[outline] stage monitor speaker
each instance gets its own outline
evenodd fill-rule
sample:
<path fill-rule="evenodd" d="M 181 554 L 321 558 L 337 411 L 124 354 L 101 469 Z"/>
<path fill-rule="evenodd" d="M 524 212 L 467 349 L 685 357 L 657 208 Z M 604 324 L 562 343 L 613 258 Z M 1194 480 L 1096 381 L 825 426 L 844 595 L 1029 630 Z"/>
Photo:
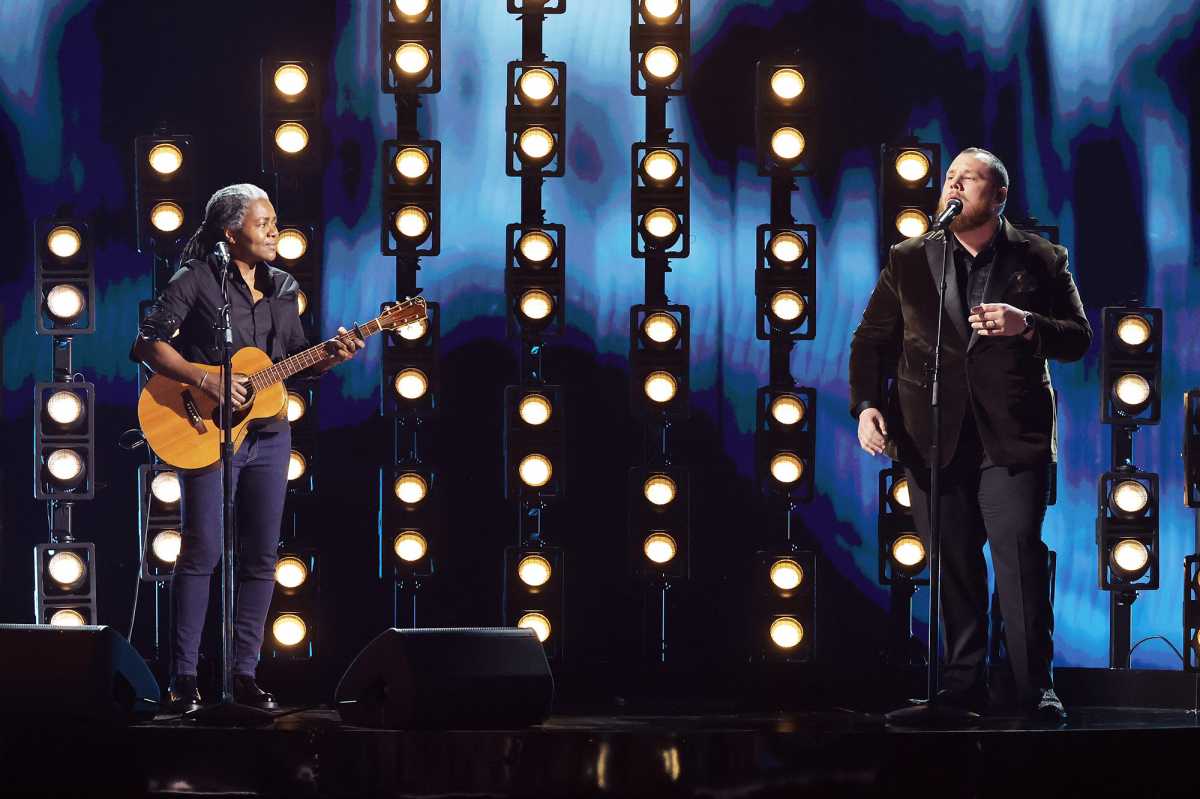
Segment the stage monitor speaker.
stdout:
<path fill-rule="evenodd" d="M 335 692 L 335 702 L 343 722 L 385 729 L 473 727 L 489 728 L 525 726 L 539 723 L 549 715 L 554 689 L 553 680 L 542 644 L 531 629 L 496 628 L 392 629 L 384 631 L 365 647 L 346 670 Z"/>
<path fill-rule="evenodd" d="M 161 696 L 156 680 L 145 662 L 125 639 L 108 626 L 56 627 L 41 625 L 0 625 L 0 725 L 19 719 L 22 723 L 53 723 L 65 720 L 80 720 L 108 723 L 125 723 L 135 720 L 153 718 L 159 707 Z"/>

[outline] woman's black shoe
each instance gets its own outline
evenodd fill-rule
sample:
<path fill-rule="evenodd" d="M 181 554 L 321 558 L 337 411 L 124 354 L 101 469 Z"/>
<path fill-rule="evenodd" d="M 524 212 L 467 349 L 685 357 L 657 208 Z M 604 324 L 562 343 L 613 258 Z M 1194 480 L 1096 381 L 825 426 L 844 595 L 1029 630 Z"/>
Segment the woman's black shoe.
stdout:
<path fill-rule="evenodd" d="M 176 675 L 172 680 L 168 689 L 164 704 L 165 709 L 169 712 L 182 714 L 199 709 L 201 705 L 201 698 L 198 688 L 196 675 Z"/>
<path fill-rule="evenodd" d="M 268 710 L 276 710 L 280 707 L 272 694 L 260 688 L 257 684 L 253 676 L 245 675 L 233 675 L 233 684 L 232 688 L 234 699 L 237 703 Z"/>

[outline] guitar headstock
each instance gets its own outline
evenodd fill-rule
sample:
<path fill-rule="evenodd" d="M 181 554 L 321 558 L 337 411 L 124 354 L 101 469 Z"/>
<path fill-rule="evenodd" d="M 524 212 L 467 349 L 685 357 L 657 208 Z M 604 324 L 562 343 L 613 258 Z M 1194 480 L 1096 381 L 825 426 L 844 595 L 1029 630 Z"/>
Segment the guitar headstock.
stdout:
<path fill-rule="evenodd" d="M 411 324 L 425 320 L 427 316 L 426 300 L 420 295 L 386 307 L 377 319 L 382 330 L 397 331 L 401 328 Z"/>

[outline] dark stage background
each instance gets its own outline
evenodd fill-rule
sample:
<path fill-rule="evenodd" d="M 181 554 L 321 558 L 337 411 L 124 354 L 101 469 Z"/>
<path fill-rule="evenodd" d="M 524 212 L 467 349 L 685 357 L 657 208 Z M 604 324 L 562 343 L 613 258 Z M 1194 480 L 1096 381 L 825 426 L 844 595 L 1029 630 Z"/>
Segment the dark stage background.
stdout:
<path fill-rule="evenodd" d="M 1094 327 L 1101 307 L 1135 297 L 1165 309 L 1164 420 L 1136 437 L 1138 466 L 1162 474 L 1162 588 L 1134 606 L 1134 635 L 1180 636 L 1181 587 L 1177 567 L 1192 548 L 1192 517 L 1182 506 L 1179 396 L 1200 381 L 1200 290 L 1193 195 L 1200 155 L 1189 127 L 1198 109 L 1197 6 L 1194 2 L 1094 0 L 936 0 L 781 2 L 694 0 L 691 91 L 667 109 L 676 139 L 693 143 L 692 254 L 667 279 L 671 300 L 693 306 L 692 420 L 675 433 L 677 449 L 693 470 L 693 580 L 672 590 L 674 651 L 681 659 L 741 659 L 748 650 L 748 558 L 763 540 L 763 504 L 753 482 L 754 391 L 766 382 L 768 344 L 754 339 L 754 230 L 768 219 L 769 182 L 753 170 L 753 74 L 759 56 L 798 49 L 810 66 L 817 174 L 800 182 L 793 214 L 817 227 L 820 243 L 818 337 L 796 346 L 792 373 L 820 391 L 816 500 L 801 510 L 801 543 L 819 552 L 817 658 L 850 674 L 872 670 L 884 638 L 885 591 L 875 583 L 876 461 L 860 452 L 847 410 L 846 365 L 850 335 L 877 276 L 878 145 L 911 132 L 952 152 L 974 144 L 1004 157 L 1015 181 L 1009 208 L 1059 226 Z M 0 4 L 0 185 L 6 264 L 0 276 L 3 311 L 3 525 L 0 543 L 0 621 L 32 620 L 31 548 L 47 536 L 43 505 L 31 499 L 31 386 L 50 375 L 50 341 L 34 336 L 33 221 L 65 203 L 91 218 L 96 247 L 98 332 L 75 340 L 75 368 L 97 385 L 97 499 L 76 507 L 77 534 L 98 546 L 100 621 L 127 628 L 137 567 L 135 468 L 145 457 L 117 449 L 119 433 L 135 425 L 135 366 L 126 359 L 140 301 L 150 294 L 150 257 L 135 252 L 131 142 L 163 121 L 195 137 L 202 197 L 228 182 L 259 182 L 257 78 L 260 57 L 309 57 L 325 65 L 324 330 L 372 317 L 394 291 L 394 262 L 379 255 L 379 143 L 394 132 L 392 100 L 379 92 L 378 0 L 162 2 L 4 0 Z M 546 185 L 544 207 L 569 230 L 568 333 L 548 346 L 547 378 L 568 388 L 570 498 L 547 514 L 547 539 L 567 549 L 567 658 L 597 667 L 632 656 L 639 633 L 638 595 L 628 575 L 625 487 L 628 468 L 641 462 L 642 429 L 627 412 L 627 308 L 641 299 L 642 264 L 629 258 L 628 147 L 644 135 L 643 102 L 629 95 L 628 4 L 614 0 L 571 0 L 566 14 L 546 21 L 544 50 L 569 64 L 567 175 Z M 516 343 L 505 338 L 503 226 L 516 220 L 520 181 L 504 176 L 504 69 L 520 55 L 520 26 L 498 0 L 444 1 L 442 89 L 422 110 L 421 132 L 443 142 L 443 254 L 424 261 L 419 282 L 443 308 L 442 408 L 432 457 L 444 475 L 450 548 L 420 599 L 422 626 L 499 624 L 502 551 L 516 536 L 516 514 L 503 496 L 501 437 L 502 386 L 516 382 Z M 304 505 L 302 525 L 322 543 L 324 607 L 317 642 L 330 676 L 391 619 L 391 587 L 379 578 L 377 466 L 390 458 L 389 433 L 378 418 L 379 344 L 373 339 L 365 355 L 324 378 L 316 499 Z M 1106 664 L 1108 597 L 1095 587 L 1095 480 L 1108 465 L 1108 431 L 1099 425 L 1098 345 L 1082 362 L 1051 367 L 1061 403 L 1059 498 L 1044 527 L 1058 558 L 1057 661 L 1061 666 Z M 1177 667 L 1165 645 L 1139 648 L 1134 665 Z M 143 645 L 153 623 L 144 590 L 136 638 Z"/>

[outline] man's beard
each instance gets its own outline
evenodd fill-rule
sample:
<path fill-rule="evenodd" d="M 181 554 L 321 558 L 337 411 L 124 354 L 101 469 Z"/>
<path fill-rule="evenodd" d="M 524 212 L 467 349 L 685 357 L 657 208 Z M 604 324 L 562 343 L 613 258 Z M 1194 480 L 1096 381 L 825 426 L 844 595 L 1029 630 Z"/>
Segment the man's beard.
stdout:
<path fill-rule="evenodd" d="M 963 210 L 949 225 L 950 230 L 957 233 L 968 232 L 984 226 L 991 222 L 996 217 L 988 210 L 969 211 Z M 941 214 L 947 206 L 947 201 L 940 201 L 935 217 Z"/>

